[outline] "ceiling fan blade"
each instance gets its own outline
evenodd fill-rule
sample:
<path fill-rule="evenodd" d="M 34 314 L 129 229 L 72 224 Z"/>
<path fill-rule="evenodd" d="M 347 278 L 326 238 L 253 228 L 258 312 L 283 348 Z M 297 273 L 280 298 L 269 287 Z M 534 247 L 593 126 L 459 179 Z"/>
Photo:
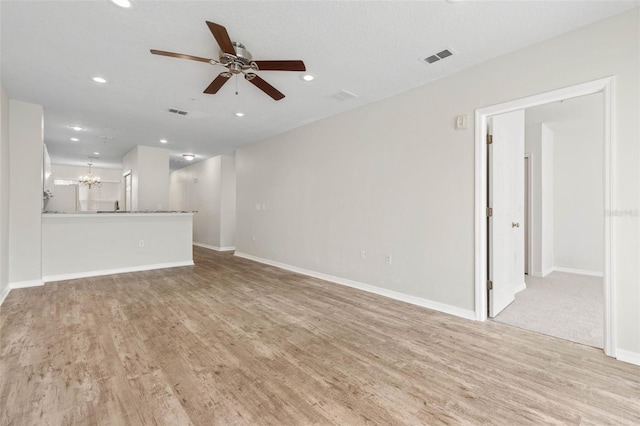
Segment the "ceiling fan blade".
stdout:
<path fill-rule="evenodd" d="M 177 53 L 170 52 L 151 49 L 150 51 L 152 54 L 165 56 L 191 60 L 203 62 L 208 63 L 210 63 L 211 59 L 204 58 L 195 56 Z"/>
<path fill-rule="evenodd" d="M 202 93 L 213 94 L 217 93 L 222 86 L 230 79 L 227 72 L 223 72 L 217 76 L 212 82 L 204 91 L 205 92 Z"/>
<path fill-rule="evenodd" d="M 272 60 L 270 61 L 254 61 L 258 67 L 259 70 L 268 71 L 307 71 L 303 61 L 299 60 Z"/>
<path fill-rule="evenodd" d="M 213 35 L 216 40 L 222 51 L 229 54 L 236 55 L 235 49 L 227 32 L 226 28 L 218 24 L 212 22 L 206 21 L 206 23 Z"/>
<path fill-rule="evenodd" d="M 275 100 L 280 100 L 286 96 L 280 92 L 264 80 L 255 74 L 248 74 L 244 76 L 249 82 L 253 84 Z"/>

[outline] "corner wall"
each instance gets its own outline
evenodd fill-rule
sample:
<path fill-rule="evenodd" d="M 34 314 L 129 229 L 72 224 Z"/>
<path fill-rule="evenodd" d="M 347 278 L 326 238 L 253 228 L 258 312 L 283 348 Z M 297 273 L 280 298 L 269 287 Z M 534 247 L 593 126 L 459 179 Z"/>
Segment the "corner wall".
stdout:
<path fill-rule="evenodd" d="M 541 270 L 543 277 L 553 271 L 554 263 L 554 191 L 554 162 L 555 136 L 553 131 L 547 125 L 541 124 L 541 185 L 542 197 L 541 214 L 542 218 L 541 237 L 542 244 L 541 263 Z"/>
<path fill-rule="evenodd" d="M 235 158 L 227 156 L 217 156 L 172 172 L 170 176 L 170 209 L 175 210 L 194 210 L 193 229 L 193 240 L 194 244 L 218 250 L 234 249 L 235 239 Z"/>
<path fill-rule="evenodd" d="M 123 169 L 125 173 L 130 170 L 132 171 L 132 206 L 130 210 L 167 210 L 169 205 L 169 152 L 167 149 L 138 145 L 126 154 L 123 158 Z M 124 199 L 124 193 L 121 198 Z"/>
<path fill-rule="evenodd" d="M 236 216 L 236 180 L 235 157 L 225 156 L 221 156 L 221 177 L 220 200 L 220 247 L 226 249 L 231 249 L 235 248 Z"/>
<path fill-rule="evenodd" d="M 4 87 L 0 84 L 0 190 L 0 305 L 9 291 L 9 200 L 10 178 L 9 141 L 9 99 Z"/>
<path fill-rule="evenodd" d="M 604 205 L 603 164 L 602 160 L 603 144 L 602 95 L 592 101 L 598 105 L 599 119 L 581 123 L 571 128 L 554 126 L 554 247 L 553 265 L 555 269 L 587 273 L 602 276 L 603 272 L 604 244 L 604 212 L 602 206 Z"/>
<path fill-rule="evenodd" d="M 37 285 L 42 284 L 41 263 L 41 215 L 43 199 L 43 181 L 42 177 L 43 159 L 43 110 L 42 106 L 14 100 L 9 100 L 9 127 L 9 152 L 11 160 L 9 206 L 9 278 L 12 288 Z"/>

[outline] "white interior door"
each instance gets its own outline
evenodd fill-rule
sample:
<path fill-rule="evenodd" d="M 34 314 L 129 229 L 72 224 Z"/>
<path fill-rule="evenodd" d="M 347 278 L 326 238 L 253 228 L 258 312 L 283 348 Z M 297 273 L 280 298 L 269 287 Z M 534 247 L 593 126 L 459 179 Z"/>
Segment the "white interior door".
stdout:
<path fill-rule="evenodd" d="M 489 205 L 492 209 L 492 215 L 489 221 L 489 279 L 492 283 L 492 287 L 489 291 L 489 316 L 494 317 L 514 300 L 516 288 L 520 287 L 524 281 L 524 173 L 523 166 L 525 122 L 524 111 L 521 110 L 492 117 L 491 124 L 493 138 L 489 150 L 489 189 L 488 193 Z"/>

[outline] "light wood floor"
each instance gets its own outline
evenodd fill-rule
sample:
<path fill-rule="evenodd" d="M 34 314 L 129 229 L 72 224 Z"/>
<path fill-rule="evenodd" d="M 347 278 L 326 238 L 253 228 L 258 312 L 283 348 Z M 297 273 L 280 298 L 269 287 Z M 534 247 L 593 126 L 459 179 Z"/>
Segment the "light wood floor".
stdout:
<path fill-rule="evenodd" d="M 195 248 L 196 266 L 69 281 L 11 292 L 0 310 L 0 425 L 156 425 L 271 424 L 275 425 L 446 424 L 640 424 L 640 368 L 608 358 L 599 350 L 492 322 L 476 323 L 204 249 Z"/>

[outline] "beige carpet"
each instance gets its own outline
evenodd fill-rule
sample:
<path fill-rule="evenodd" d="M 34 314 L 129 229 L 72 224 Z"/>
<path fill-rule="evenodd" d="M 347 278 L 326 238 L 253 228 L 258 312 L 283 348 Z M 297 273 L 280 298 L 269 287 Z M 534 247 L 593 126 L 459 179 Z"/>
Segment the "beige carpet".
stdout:
<path fill-rule="evenodd" d="M 604 300 L 602 278 L 559 272 L 553 272 L 544 278 L 526 277 L 527 288 L 515 295 L 515 300 L 494 319 L 498 322 L 583 344 L 603 349 L 604 343 Z"/>

